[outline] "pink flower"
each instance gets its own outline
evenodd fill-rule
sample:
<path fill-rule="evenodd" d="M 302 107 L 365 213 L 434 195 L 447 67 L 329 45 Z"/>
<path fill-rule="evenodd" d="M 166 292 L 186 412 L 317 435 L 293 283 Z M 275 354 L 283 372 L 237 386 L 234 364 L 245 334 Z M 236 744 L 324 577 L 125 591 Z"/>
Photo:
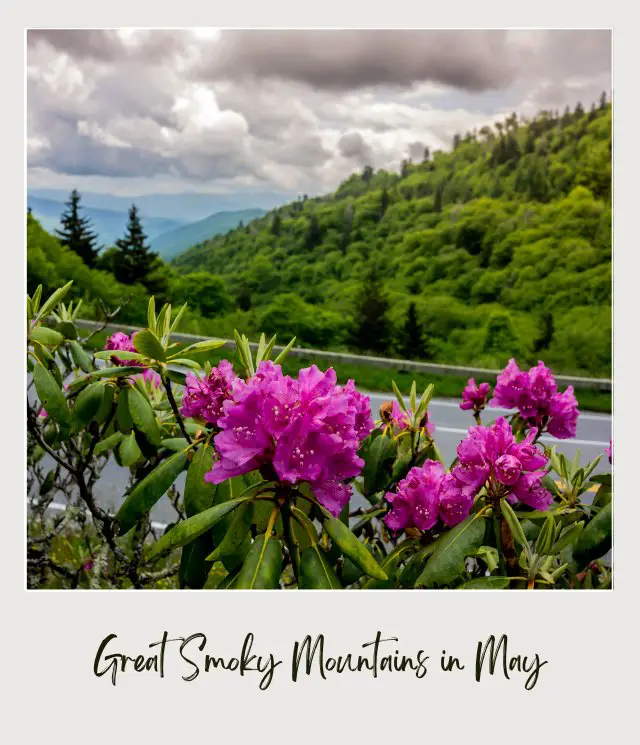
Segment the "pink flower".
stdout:
<path fill-rule="evenodd" d="M 230 394 L 222 403 L 222 413 L 216 424 L 222 431 L 213 438 L 219 458 L 204 479 L 218 484 L 231 476 L 259 469 L 269 480 L 276 480 L 287 486 L 309 483 L 316 497 L 332 514 L 337 515 L 349 500 L 350 488 L 345 482 L 359 474 L 364 464 L 357 454 L 360 444 L 373 428 L 368 399 L 356 391 L 352 380 L 344 387 L 336 385 L 335 371 L 330 369 L 323 373 L 315 365 L 300 371 L 297 380 L 282 374 L 281 367 L 270 362 L 261 362 L 255 375 L 246 382 L 238 378 L 232 381 Z"/>
<path fill-rule="evenodd" d="M 233 385 L 236 379 L 231 363 L 223 359 L 218 366 L 212 368 L 209 374 L 204 380 L 189 372 L 186 377 L 186 387 L 182 397 L 181 412 L 183 416 L 200 419 L 213 426 L 217 426 L 218 421 L 224 414 L 223 403 L 232 397 Z"/>
<path fill-rule="evenodd" d="M 579 413 L 577 401 L 571 385 L 562 393 L 558 392 L 555 380 L 550 370 L 541 361 L 527 372 L 521 372 L 512 358 L 507 366 L 498 377 L 493 397 L 489 403 L 493 406 L 502 406 L 506 408 L 516 408 L 522 418 L 526 420 L 529 426 L 539 428 L 560 439 L 566 439 L 575 437 Z"/>
<path fill-rule="evenodd" d="M 136 379 L 140 379 L 158 389 L 161 386 L 162 382 L 160 375 L 154 370 L 148 367 L 144 372 L 132 377 Z"/>
<path fill-rule="evenodd" d="M 386 402 L 381 408 L 381 412 L 387 412 L 383 417 L 383 421 L 388 421 L 396 432 L 401 432 L 410 426 L 413 413 L 410 409 L 407 413 L 401 408 L 395 399 L 393 402 Z M 435 431 L 435 425 L 428 420 L 428 412 L 426 411 L 420 426 L 432 437 Z"/>
<path fill-rule="evenodd" d="M 612 464 L 613 457 L 613 453 L 612 440 L 610 437 L 610 442 L 608 447 L 606 448 L 605 449 L 605 453 L 607 456 L 610 464 Z"/>
<path fill-rule="evenodd" d="M 122 332 L 115 332 L 107 341 L 104 348 L 106 350 L 118 350 L 132 352 L 136 351 L 131 338 L 126 334 Z M 135 360 L 124 360 L 114 355 L 112 358 L 115 364 L 129 366 L 140 364 Z"/>
<path fill-rule="evenodd" d="M 506 419 L 499 417 L 494 424 L 489 427 L 478 426 L 470 428 L 466 439 L 461 442 L 457 449 L 459 461 L 451 473 L 457 481 L 477 492 L 484 486 L 490 496 L 497 498 L 505 497 L 510 502 L 520 501 L 538 509 L 547 509 L 552 500 L 551 494 L 541 485 L 540 481 L 545 472 L 541 470 L 547 463 L 547 456 L 533 444 L 537 431 L 532 429 L 520 444 L 516 441 L 510 426 Z"/>
<path fill-rule="evenodd" d="M 481 411 L 485 406 L 491 391 L 491 387 L 488 383 L 484 382 L 478 386 L 473 378 L 470 378 L 462 393 L 462 400 L 459 407 L 463 410 L 473 410 L 477 412 Z"/>
<path fill-rule="evenodd" d="M 547 431 L 552 435 L 560 439 L 566 439 L 575 437 L 577 428 L 577 422 L 579 414 L 578 403 L 573 392 L 573 386 L 568 386 L 566 390 L 562 393 L 555 394 L 551 400 L 548 411 L 549 421 L 547 425 Z"/>
<path fill-rule="evenodd" d="M 423 531 L 433 528 L 440 518 L 447 526 L 455 526 L 469 515 L 475 496 L 474 491 L 460 482 L 451 474 L 446 474 L 441 463 L 433 460 L 427 460 L 422 467 L 415 467 L 410 470 L 406 478 L 399 482 L 395 492 L 389 492 L 385 495 L 392 508 L 383 519 L 391 530 L 400 530 L 408 528 L 417 528 Z"/>

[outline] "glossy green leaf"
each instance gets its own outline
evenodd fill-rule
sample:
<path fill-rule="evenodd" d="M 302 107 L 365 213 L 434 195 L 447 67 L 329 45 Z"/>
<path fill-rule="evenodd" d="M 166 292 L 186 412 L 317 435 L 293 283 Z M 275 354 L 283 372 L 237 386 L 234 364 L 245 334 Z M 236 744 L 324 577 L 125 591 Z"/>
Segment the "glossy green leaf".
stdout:
<path fill-rule="evenodd" d="M 33 372 L 33 378 L 35 387 L 40 401 L 43 407 L 54 421 L 69 426 L 71 419 L 65 396 L 57 382 L 51 373 L 43 366 L 43 365 L 37 364 Z"/>
<path fill-rule="evenodd" d="M 126 434 L 130 433 L 133 427 L 133 420 L 129 408 L 129 391 L 132 390 L 128 387 L 124 387 L 119 389 L 116 413 L 116 418 L 117 426 L 119 431 Z"/>
<path fill-rule="evenodd" d="M 132 340 L 136 351 L 151 359 L 162 361 L 166 360 L 166 353 L 162 344 L 156 335 L 149 329 L 145 329 L 134 334 Z"/>
<path fill-rule="evenodd" d="M 187 459 L 185 453 L 177 453 L 165 460 L 134 487 L 121 506 L 116 516 L 121 529 L 121 533 L 127 533 L 135 524 L 137 520 L 147 513 L 160 499 L 174 482 L 179 474 L 183 469 Z"/>
<path fill-rule="evenodd" d="M 364 485 L 364 495 L 368 496 L 386 487 L 390 479 L 392 465 L 396 457 L 397 445 L 395 441 L 385 435 L 381 435 L 374 438 L 363 453 L 365 464 L 362 473 Z"/>
<path fill-rule="evenodd" d="M 123 466 L 128 467 L 132 466 L 135 463 L 142 458 L 142 454 L 136 440 L 135 436 L 132 432 L 123 440 L 119 447 L 120 458 Z"/>
<path fill-rule="evenodd" d="M 56 325 L 56 331 L 63 335 L 64 338 L 68 340 L 76 340 L 78 336 L 78 332 L 76 327 L 72 321 L 64 320 Z"/>
<path fill-rule="evenodd" d="M 148 359 L 148 357 L 138 352 L 133 352 L 125 350 L 101 350 L 94 353 L 94 357 L 108 361 L 115 357 L 124 360 L 143 360 Z"/>
<path fill-rule="evenodd" d="M 529 549 L 529 545 L 521 525 L 512 508 L 508 502 L 504 499 L 501 499 L 500 503 L 503 516 L 515 541 L 522 547 Z"/>
<path fill-rule="evenodd" d="M 251 546 L 243 564 L 235 584 L 235 589 L 278 589 L 279 582 L 282 566 L 282 547 L 280 541 L 276 538 L 263 533 L 257 537 Z"/>
<path fill-rule="evenodd" d="M 180 452 L 186 449 L 189 444 L 185 438 L 181 437 L 175 438 L 169 438 L 163 439 L 161 443 L 162 447 L 166 448 L 175 452 Z"/>
<path fill-rule="evenodd" d="M 187 472 L 184 493 L 184 506 L 187 517 L 191 517 L 213 506 L 217 486 L 204 480 L 204 475 L 213 469 L 214 451 L 212 445 L 200 445 L 195 452 L 192 459 Z"/>
<path fill-rule="evenodd" d="M 70 281 L 62 287 L 58 289 L 47 299 L 38 312 L 37 318 L 45 318 L 64 298 L 70 289 L 74 281 Z"/>
<path fill-rule="evenodd" d="M 332 518 L 330 519 L 325 519 L 323 523 L 324 528 L 335 544 L 339 547 L 343 554 L 347 557 L 366 574 L 376 579 L 386 580 L 387 576 L 367 549 L 353 534 L 350 529 L 346 526 L 338 519 Z"/>
<path fill-rule="evenodd" d="M 485 533 L 486 523 L 485 519 L 476 515 L 472 515 L 444 534 L 427 562 L 425 567 L 415 584 L 429 587 L 449 585 L 465 571 L 465 558 L 477 552 L 483 542 Z"/>
<path fill-rule="evenodd" d="M 245 501 L 244 499 L 235 499 L 211 507 L 179 523 L 156 542 L 151 548 L 147 558 L 152 559 L 175 548 L 188 544 L 210 529 L 225 515 L 233 510 Z M 181 457 L 177 455 L 172 457 Z"/>
<path fill-rule="evenodd" d="M 100 455 L 114 448 L 124 439 L 125 435 L 120 432 L 115 432 L 98 443 L 94 451 L 94 455 Z"/>
<path fill-rule="evenodd" d="M 208 351 L 212 351 L 221 347 L 227 343 L 225 339 L 215 340 L 211 339 L 198 342 L 190 345 L 180 350 L 169 358 L 172 362 L 177 357 L 185 357 L 194 354 Z"/>
<path fill-rule="evenodd" d="M 458 589 L 469 590 L 480 590 L 503 589 L 508 588 L 510 581 L 508 577 L 496 576 L 490 576 L 473 579 L 461 585 Z"/>
<path fill-rule="evenodd" d="M 385 557 L 380 563 L 381 568 L 387 576 L 387 580 L 371 579 L 367 580 L 363 585 L 363 589 L 386 589 L 394 586 L 398 568 L 402 561 L 406 560 L 407 556 L 419 545 L 417 541 L 409 539 L 404 541 Z"/>
<path fill-rule="evenodd" d="M 326 554 L 320 546 L 315 544 L 305 549 L 301 555 L 299 574 L 299 585 L 301 589 L 341 589 L 342 587 L 333 567 L 332 567 Z"/>
<path fill-rule="evenodd" d="M 535 553 L 542 555 L 549 555 L 551 552 L 555 537 L 555 523 L 552 516 L 550 514 L 546 519 L 535 542 Z"/>
<path fill-rule="evenodd" d="M 75 400 L 72 413 L 73 425 L 77 429 L 87 426 L 91 421 L 95 419 L 98 412 L 102 407 L 105 399 L 105 386 L 99 382 L 95 382 L 82 390 Z"/>
<path fill-rule="evenodd" d="M 134 426 L 142 432 L 153 445 L 160 446 L 162 439 L 162 435 L 156 420 L 154 412 L 148 399 L 137 388 L 133 387 L 129 389 L 128 398 L 128 407 Z"/>
<path fill-rule="evenodd" d="M 64 341 L 64 336 L 59 332 L 50 328 L 42 326 L 31 329 L 31 339 L 47 346 L 56 346 L 60 344 Z"/>
<path fill-rule="evenodd" d="M 291 340 L 278 355 L 274 360 L 274 364 L 281 364 L 294 346 L 296 339 L 295 335 Z M 274 339 L 275 342 L 275 336 Z"/>
<path fill-rule="evenodd" d="M 612 541 L 612 503 L 609 503 L 599 511 L 597 515 L 589 522 L 583 530 L 579 540 L 574 548 L 573 555 L 576 560 L 584 565 L 603 556 L 611 549 Z"/>
<path fill-rule="evenodd" d="M 249 534 L 252 518 L 252 504 L 245 502 L 234 512 L 232 521 L 221 542 L 207 558 L 208 561 L 216 561 L 232 555 L 236 553 L 242 545 Z"/>
<path fill-rule="evenodd" d="M 91 372 L 93 368 L 91 357 L 83 348 L 78 341 L 71 341 L 69 344 L 72 358 L 75 365 L 87 373 Z"/>
<path fill-rule="evenodd" d="M 144 371 L 148 368 L 140 366 L 114 366 L 112 367 L 106 367 L 93 371 L 86 375 L 77 378 L 69 383 L 69 390 L 73 390 L 89 383 L 97 379 L 108 377 L 109 378 L 116 378 L 133 376 Z"/>
<path fill-rule="evenodd" d="M 551 553 L 558 554 L 570 545 L 576 544 L 582 533 L 585 523 L 581 521 L 572 525 L 564 530 L 554 544 Z"/>

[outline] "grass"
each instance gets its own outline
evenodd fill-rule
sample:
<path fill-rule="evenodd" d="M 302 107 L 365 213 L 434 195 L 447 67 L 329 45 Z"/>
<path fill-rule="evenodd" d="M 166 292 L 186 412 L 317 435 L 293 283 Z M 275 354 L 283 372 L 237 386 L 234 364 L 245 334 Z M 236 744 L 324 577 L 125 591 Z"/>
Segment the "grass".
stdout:
<path fill-rule="evenodd" d="M 467 379 L 456 375 L 435 375 L 397 369 L 382 369 L 365 365 L 337 363 L 333 365 L 340 383 L 344 384 L 350 379 L 354 379 L 360 389 L 372 392 L 391 392 L 391 381 L 394 380 L 401 392 L 408 395 L 414 379 L 420 392 L 433 382 L 435 388 L 435 396 L 445 398 L 459 398 Z M 575 394 L 581 410 L 595 412 L 612 413 L 612 393 L 590 389 L 576 389 Z M 315 364 L 322 369 L 326 369 L 326 360 L 310 354 L 303 357 L 287 357 L 282 366 L 285 373 L 295 375 L 302 368 Z M 237 369 L 239 365 L 236 361 L 235 353 L 228 349 L 224 349 L 198 355 L 193 358 L 202 364 L 208 360 L 213 366 L 224 358 L 233 358 Z M 98 349 L 102 349 L 109 335 L 106 331 L 93 336 L 91 347 Z M 487 383 L 495 384 L 495 380 L 488 379 Z"/>

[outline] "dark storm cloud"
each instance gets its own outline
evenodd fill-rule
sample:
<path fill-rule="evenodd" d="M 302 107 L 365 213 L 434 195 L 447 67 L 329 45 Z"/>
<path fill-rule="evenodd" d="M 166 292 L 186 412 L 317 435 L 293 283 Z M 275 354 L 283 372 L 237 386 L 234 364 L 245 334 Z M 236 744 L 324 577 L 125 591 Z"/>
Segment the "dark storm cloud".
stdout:
<path fill-rule="evenodd" d="M 432 81 L 474 91 L 503 87 L 510 82 L 514 69 L 506 53 L 506 31 L 451 31 L 389 30 L 299 31 L 248 30 L 244 31 L 224 31 L 219 41 L 204 48 L 202 56 L 192 73 L 203 79 L 277 78 L 305 83 L 320 88 L 343 90 L 376 85 L 406 86 L 419 81 Z"/>
<path fill-rule="evenodd" d="M 58 51 L 63 52 L 76 59 L 91 59 L 102 62 L 120 62 L 129 58 L 149 63 L 159 62 L 170 57 L 183 49 L 188 38 L 187 32 L 156 30 L 145 31 L 138 34 L 135 43 L 128 44 L 116 30 L 82 29 L 31 29 L 27 31 L 28 46 L 34 46 L 40 42 L 44 42 Z"/>
<path fill-rule="evenodd" d="M 352 159 L 361 165 L 371 165 L 373 157 L 373 148 L 367 143 L 359 132 L 351 132 L 342 136 L 338 143 L 338 148 L 341 155 L 347 158 Z"/>

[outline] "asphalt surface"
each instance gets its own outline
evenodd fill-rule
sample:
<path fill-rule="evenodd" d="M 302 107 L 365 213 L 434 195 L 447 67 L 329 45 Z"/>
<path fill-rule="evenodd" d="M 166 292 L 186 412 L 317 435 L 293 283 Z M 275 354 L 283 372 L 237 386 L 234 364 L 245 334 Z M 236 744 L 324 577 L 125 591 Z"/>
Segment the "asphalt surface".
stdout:
<path fill-rule="evenodd" d="M 612 430 L 612 419 L 610 415 L 585 412 L 579 416 L 576 439 L 570 440 L 558 440 L 552 437 L 542 437 L 544 443 L 557 444 L 559 452 L 564 453 L 571 461 L 579 448 L 582 463 L 593 460 L 599 455 L 604 455 L 593 473 L 606 472 L 611 466 L 603 453 L 609 442 Z M 460 410 L 457 400 L 433 399 L 429 406 L 429 419 L 435 426 L 434 438 L 446 462 L 451 463 L 456 456 L 456 447 L 466 434 L 469 427 L 475 424 L 471 412 Z M 94 491 L 99 506 L 115 512 L 122 501 L 129 475 L 129 470 L 118 466 L 114 460 L 110 458 Z M 165 524 L 175 521 L 176 513 L 167 498 L 163 497 L 152 510 L 151 517 L 157 524 Z M 373 417 L 378 420 L 380 406 L 384 401 L 393 400 L 393 394 L 371 393 L 370 397 Z M 485 421 L 510 412 L 496 407 L 486 410 Z M 359 494 L 355 494 L 352 503 L 354 508 L 368 503 Z M 182 473 L 176 483 L 179 488 L 183 487 L 186 474 Z"/>

